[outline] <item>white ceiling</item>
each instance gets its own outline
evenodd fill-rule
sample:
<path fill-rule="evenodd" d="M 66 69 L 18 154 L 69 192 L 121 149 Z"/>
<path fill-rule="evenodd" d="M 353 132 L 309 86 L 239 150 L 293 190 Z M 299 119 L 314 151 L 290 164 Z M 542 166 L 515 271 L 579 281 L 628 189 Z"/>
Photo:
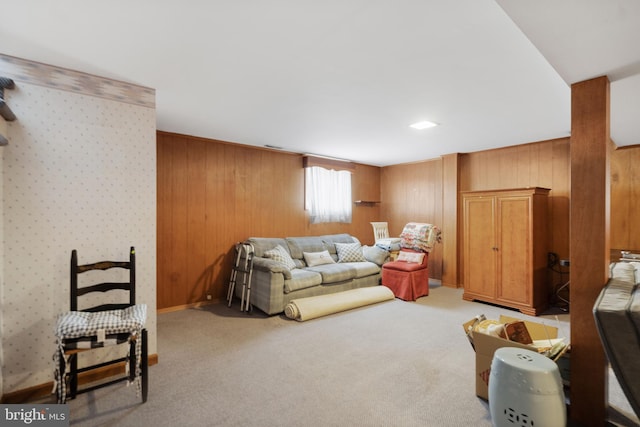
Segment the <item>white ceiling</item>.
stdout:
<path fill-rule="evenodd" d="M 607 74 L 611 80 L 611 134 L 617 145 L 640 144 L 640 1 L 634 0 L 272 0 L 194 0 L 190 1 L 148 0 L 99 2 L 84 0 L 1 0 L 0 53 L 156 88 L 157 127 L 161 130 L 258 146 L 273 145 L 288 151 L 321 154 L 379 166 L 429 159 L 455 152 L 468 152 L 568 136 L 570 131 L 570 87 L 572 83 Z M 438 127 L 420 131 L 407 127 L 421 119 L 440 123 Z"/>

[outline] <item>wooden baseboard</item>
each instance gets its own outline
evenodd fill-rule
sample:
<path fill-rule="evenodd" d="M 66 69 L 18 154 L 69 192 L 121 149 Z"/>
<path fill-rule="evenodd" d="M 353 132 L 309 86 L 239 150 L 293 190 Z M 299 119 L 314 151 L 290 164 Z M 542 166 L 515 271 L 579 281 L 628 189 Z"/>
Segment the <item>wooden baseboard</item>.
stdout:
<path fill-rule="evenodd" d="M 441 285 L 441 286 L 450 288 L 459 289 L 457 288 L 462 288 L 463 286 L 453 283 L 444 283 L 444 281 Z"/>
<path fill-rule="evenodd" d="M 212 304 L 216 304 L 223 301 L 219 298 L 211 300 L 198 302 L 194 303 L 186 304 L 175 306 L 157 309 L 157 313 L 160 314 L 172 312 L 179 311 L 192 308 L 195 308 Z"/>
<path fill-rule="evenodd" d="M 43 398 L 52 394 L 53 381 L 2 395 L 0 402 L 6 404 L 16 404 L 33 402 Z M 122 374 L 125 368 L 124 365 L 125 361 L 120 363 L 79 374 L 78 381 L 79 385 L 83 385 L 114 376 Z M 148 361 L 149 367 L 158 363 L 158 354 L 153 354 L 148 356 Z"/>

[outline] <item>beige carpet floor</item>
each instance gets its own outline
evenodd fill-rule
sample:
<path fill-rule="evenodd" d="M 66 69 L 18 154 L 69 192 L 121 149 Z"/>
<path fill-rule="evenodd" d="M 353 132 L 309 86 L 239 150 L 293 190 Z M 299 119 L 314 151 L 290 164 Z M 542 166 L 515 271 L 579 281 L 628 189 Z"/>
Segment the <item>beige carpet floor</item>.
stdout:
<path fill-rule="evenodd" d="M 413 303 L 396 299 L 303 322 L 287 319 L 284 315 L 268 317 L 257 310 L 249 314 L 239 312 L 238 303 L 230 308 L 222 304 L 158 315 L 158 344 L 159 364 L 151 367 L 149 399 L 145 405 L 139 404 L 132 387 L 117 385 L 82 395 L 70 403 L 71 425 L 78 426 L 481 426 L 491 426 L 488 404 L 475 396 L 474 353 L 460 325 L 475 315 L 484 313 L 488 318 L 497 318 L 502 314 L 528 318 L 514 311 L 490 305 L 462 301 L 462 290 L 433 286 L 429 295 Z M 568 315 L 560 312 L 534 319 L 558 326 L 565 336 L 569 335 Z M 610 400 L 624 412 L 632 413 L 616 384 L 611 384 Z"/>

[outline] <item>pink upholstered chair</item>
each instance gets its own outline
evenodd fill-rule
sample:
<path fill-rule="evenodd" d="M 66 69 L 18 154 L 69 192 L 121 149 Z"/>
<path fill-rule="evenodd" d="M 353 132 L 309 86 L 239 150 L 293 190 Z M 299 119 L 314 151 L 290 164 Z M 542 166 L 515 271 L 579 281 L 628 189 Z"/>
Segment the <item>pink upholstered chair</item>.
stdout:
<path fill-rule="evenodd" d="M 394 261 L 383 264 L 382 269 L 382 284 L 392 290 L 395 296 L 406 301 L 414 301 L 418 298 L 429 294 L 428 257 L 428 253 L 405 248 L 399 252 L 398 258 Z"/>

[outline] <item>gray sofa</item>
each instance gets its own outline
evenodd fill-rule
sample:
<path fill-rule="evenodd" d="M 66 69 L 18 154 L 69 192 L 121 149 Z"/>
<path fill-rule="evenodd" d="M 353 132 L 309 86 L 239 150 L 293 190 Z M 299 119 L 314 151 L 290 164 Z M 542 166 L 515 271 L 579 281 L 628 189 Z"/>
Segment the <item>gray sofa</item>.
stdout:
<path fill-rule="evenodd" d="M 255 251 L 251 284 L 251 304 L 269 315 L 283 312 L 286 305 L 294 299 L 339 292 L 361 287 L 376 286 L 380 284 L 381 266 L 388 256 L 388 252 L 376 247 L 360 246 L 358 239 L 348 234 L 335 234 L 320 236 L 276 238 L 251 237 L 246 242 L 251 243 Z M 279 259 L 282 250 L 275 247 L 282 247 L 291 258 L 283 260 Z M 241 296 L 242 286 L 237 285 L 235 292 L 237 297 Z M 326 263 L 316 265 L 322 252 Z M 357 259 L 356 251 L 362 259 Z M 331 260 L 326 259 L 327 253 Z"/>

